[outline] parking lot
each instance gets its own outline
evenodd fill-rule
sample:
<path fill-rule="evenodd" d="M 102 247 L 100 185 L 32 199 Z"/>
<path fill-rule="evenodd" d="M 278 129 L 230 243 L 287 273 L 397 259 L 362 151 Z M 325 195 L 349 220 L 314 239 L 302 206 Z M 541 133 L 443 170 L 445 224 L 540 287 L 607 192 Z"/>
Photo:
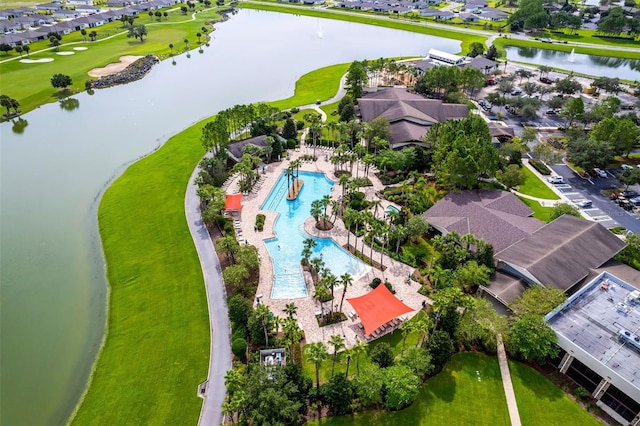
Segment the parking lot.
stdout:
<path fill-rule="evenodd" d="M 631 211 L 627 211 L 605 196 L 601 194 L 601 190 L 615 188 L 625 188 L 615 179 L 616 170 L 606 170 L 607 178 L 594 177 L 589 179 L 583 179 L 565 164 L 552 165 L 553 171 L 564 178 L 565 184 L 555 185 L 556 189 L 568 200 L 573 203 L 579 200 L 588 200 L 592 202 L 591 206 L 579 208 L 581 211 L 591 219 L 600 223 L 609 229 L 622 226 L 635 233 L 640 233 L 640 215 Z M 636 186 L 634 190 L 640 193 L 640 189 Z"/>

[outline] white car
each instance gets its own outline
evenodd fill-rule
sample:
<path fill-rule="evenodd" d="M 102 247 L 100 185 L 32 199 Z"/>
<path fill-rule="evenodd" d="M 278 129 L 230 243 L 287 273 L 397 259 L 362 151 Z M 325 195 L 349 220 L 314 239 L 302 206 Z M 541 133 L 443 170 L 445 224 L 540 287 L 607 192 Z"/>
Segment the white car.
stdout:
<path fill-rule="evenodd" d="M 590 207 L 592 205 L 592 201 L 587 199 L 578 199 L 573 201 L 573 203 L 577 206 L 582 208 L 586 207 Z"/>
<path fill-rule="evenodd" d="M 562 176 L 556 175 L 552 175 L 554 176 L 549 176 L 547 179 L 549 183 L 556 184 L 560 184 L 564 183 L 564 180 Z"/>
<path fill-rule="evenodd" d="M 596 175 L 602 178 L 607 178 L 607 173 L 603 170 L 598 168 L 594 168 L 593 170 Z"/>
<path fill-rule="evenodd" d="M 633 167 L 627 164 L 622 164 L 621 167 L 623 170 L 632 170 L 633 168 Z"/>

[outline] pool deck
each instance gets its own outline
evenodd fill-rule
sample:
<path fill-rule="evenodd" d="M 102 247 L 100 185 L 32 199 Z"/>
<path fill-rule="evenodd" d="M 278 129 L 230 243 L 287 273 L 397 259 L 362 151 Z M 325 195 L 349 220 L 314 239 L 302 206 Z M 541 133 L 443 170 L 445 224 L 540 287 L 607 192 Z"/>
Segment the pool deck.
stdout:
<path fill-rule="evenodd" d="M 294 160 L 305 154 L 313 154 L 313 147 L 304 146 L 296 151 L 290 150 L 288 158 L 265 166 L 265 174 L 260 175 L 262 182 L 254 193 L 244 195 L 242 203 L 242 211 L 235 214 L 239 221 L 241 233 L 237 240 L 241 243 L 246 242 L 257 247 L 261 262 L 260 277 L 256 298 L 269 307 L 275 316 L 285 317 L 283 310 L 288 303 L 294 303 L 297 307 L 297 318 L 300 326 L 305 333 L 306 343 L 323 342 L 328 345 L 330 337 L 337 334 L 343 336 L 347 347 L 352 347 L 359 340 L 365 340 L 363 332 L 358 326 L 360 322 L 358 318 L 350 318 L 338 324 L 323 327 L 319 327 L 315 316 L 321 309 L 320 303 L 313 298 L 313 286 L 307 283 L 307 297 L 291 299 L 270 299 L 274 275 L 269 253 L 263 241 L 275 237 L 274 224 L 278 213 L 270 211 L 261 211 L 260 207 L 266 199 L 284 169 Z M 348 288 L 342 310 L 346 317 L 353 309 L 346 299 L 363 295 L 371 291 L 369 284 L 374 277 L 390 281 L 396 291 L 396 297 L 415 310 L 409 317 L 415 314 L 422 308 L 423 303 L 432 304 L 429 299 L 417 293 L 420 285 L 414 282 L 406 284 L 407 278 L 415 269 L 383 254 L 383 264 L 388 268 L 383 272 L 370 266 L 368 273 L 357 280 Z M 331 192 L 332 199 L 337 199 L 342 193 L 342 189 L 334 175 L 334 166 L 325 158 L 331 158 L 332 150 L 316 148 L 317 162 L 303 162 L 301 171 L 322 172 L 335 183 L 335 190 Z M 319 231 L 314 228 L 313 219 L 305 221 L 305 231 L 314 236 L 331 238 L 341 246 L 347 243 L 347 230 L 339 218 L 331 231 Z M 376 193 L 385 188 L 375 176 L 371 166 L 369 176 L 373 183 L 372 187 L 362 188 L 369 200 L 378 198 Z M 258 213 L 266 214 L 265 229 L 261 232 L 255 230 L 255 218 Z M 228 194 L 237 193 L 237 181 L 240 177 L 234 177 L 226 186 Z M 343 292 L 343 288 L 335 288 L 333 305 L 339 305 Z M 378 213 L 383 214 L 390 202 L 383 200 L 383 204 Z M 374 260 L 379 261 L 381 253 L 374 249 Z M 364 176 L 364 165 L 358 164 L 360 176 Z M 365 254 L 369 254 L 370 248 L 366 245 Z M 356 238 L 352 233 L 351 242 Z M 325 302 L 325 309 L 329 306 Z"/>

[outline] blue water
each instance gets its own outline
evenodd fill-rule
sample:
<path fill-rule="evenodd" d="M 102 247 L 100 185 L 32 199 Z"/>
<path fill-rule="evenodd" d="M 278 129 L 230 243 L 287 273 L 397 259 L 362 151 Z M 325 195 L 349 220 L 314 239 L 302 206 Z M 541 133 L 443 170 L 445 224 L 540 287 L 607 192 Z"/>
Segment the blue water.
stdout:
<path fill-rule="evenodd" d="M 399 212 L 400 210 L 396 207 L 392 205 L 388 205 L 386 210 L 385 214 L 387 214 L 392 211 Z"/>
<path fill-rule="evenodd" d="M 276 237 L 265 242 L 272 261 L 274 273 L 274 281 L 271 295 L 271 299 L 283 299 L 307 297 L 307 292 L 300 263 L 304 239 L 313 238 L 316 242 L 311 258 L 321 256 L 332 273 L 338 277 L 347 272 L 356 279 L 368 271 L 369 267 L 346 251 L 331 239 L 312 237 L 304 231 L 304 222 L 310 215 L 311 202 L 331 193 L 334 184 L 323 173 L 305 172 L 300 171 L 299 178 L 305 182 L 296 200 L 288 201 L 285 196 L 287 189 L 287 179 L 284 174 L 280 176 L 261 208 L 263 210 L 275 211 L 279 213 L 274 229 Z"/>

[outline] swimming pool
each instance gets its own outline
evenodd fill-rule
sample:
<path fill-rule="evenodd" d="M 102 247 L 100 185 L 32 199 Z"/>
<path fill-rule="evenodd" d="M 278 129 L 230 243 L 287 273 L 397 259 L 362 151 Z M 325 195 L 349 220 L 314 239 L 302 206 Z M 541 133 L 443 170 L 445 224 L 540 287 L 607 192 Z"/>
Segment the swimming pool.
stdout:
<path fill-rule="evenodd" d="M 304 222 L 310 215 L 311 202 L 331 193 L 334 183 L 321 173 L 300 171 L 299 178 L 304 181 L 304 185 L 297 199 L 292 201 L 286 201 L 287 181 L 286 176 L 282 174 L 261 206 L 262 210 L 277 211 L 279 214 L 274 227 L 276 238 L 264 241 L 268 250 L 272 261 L 274 273 L 274 281 L 271 295 L 271 299 L 282 299 L 306 297 L 307 293 L 300 263 L 304 239 L 313 238 L 316 242 L 311 258 L 321 256 L 332 273 L 338 277 L 347 272 L 357 279 L 368 271 L 370 267 L 351 255 L 331 239 L 312 237 L 304 231 Z"/>

